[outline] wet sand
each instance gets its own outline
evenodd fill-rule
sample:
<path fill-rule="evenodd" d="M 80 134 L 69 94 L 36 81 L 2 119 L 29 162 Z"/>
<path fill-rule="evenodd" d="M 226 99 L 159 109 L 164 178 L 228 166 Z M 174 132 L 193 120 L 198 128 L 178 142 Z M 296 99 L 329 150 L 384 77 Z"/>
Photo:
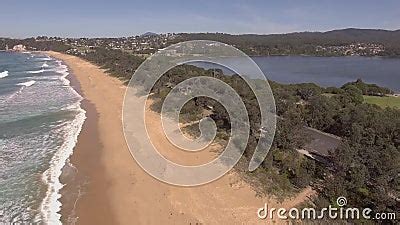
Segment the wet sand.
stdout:
<path fill-rule="evenodd" d="M 99 115 L 94 104 L 86 99 L 82 91 L 80 82 L 70 66 L 70 70 L 71 75 L 67 77 L 70 81 L 73 88 L 84 98 L 81 103 L 81 107 L 86 111 L 86 118 L 73 153 L 69 160 L 70 162 L 64 167 L 62 175 L 60 179 L 65 186 L 61 189 L 61 196 L 62 207 L 61 214 L 62 216 L 61 221 L 66 224 L 72 224 L 78 221 L 82 224 L 89 224 L 94 223 L 99 224 L 113 224 L 116 222 L 113 217 L 108 198 L 104 196 L 107 191 L 107 183 L 104 174 L 105 169 L 102 163 L 99 163 L 101 158 L 103 148 L 99 139 L 98 122 Z M 83 211 L 84 215 L 78 214 L 76 214 Z M 96 204 L 95 208 L 91 207 Z"/>
<path fill-rule="evenodd" d="M 73 196 L 69 199 L 67 194 L 61 200 L 63 204 L 62 211 L 64 222 L 71 211 L 71 205 L 75 205 L 75 211 L 78 218 L 78 224 L 224 224 L 264 224 L 272 221 L 260 221 L 257 217 L 257 209 L 261 207 L 266 203 L 271 207 L 292 207 L 304 201 L 313 191 L 309 189 L 305 190 L 296 197 L 281 203 L 267 197 L 260 198 L 256 196 L 256 192 L 234 172 L 230 172 L 218 180 L 209 184 L 190 188 L 171 186 L 156 180 L 142 170 L 132 157 L 125 142 L 122 127 L 122 105 L 125 88 L 121 81 L 106 74 L 96 66 L 77 57 L 53 52 L 47 52 L 50 56 L 63 60 L 79 83 L 81 93 L 86 100 L 83 107 L 87 112 L 87 118 L 70 162 L 76 167 L 77 173 L 73 182 L 67 182 L 65 192 L 83 183 L 83 193 L 76 202 Z M 162 134 L 161 125 L 157 122 L 160 116 L 148 109 L 146 119 L 152 127 L 151 135 L 159 145 L 163 147 L 171 160 L 184 161 L 186 156 L 175 152 L 175 147 L 167 143 L 166 139 Z M 207 152 L 198 156 L 196 160 L 202 161 L 210 156 Z"/>

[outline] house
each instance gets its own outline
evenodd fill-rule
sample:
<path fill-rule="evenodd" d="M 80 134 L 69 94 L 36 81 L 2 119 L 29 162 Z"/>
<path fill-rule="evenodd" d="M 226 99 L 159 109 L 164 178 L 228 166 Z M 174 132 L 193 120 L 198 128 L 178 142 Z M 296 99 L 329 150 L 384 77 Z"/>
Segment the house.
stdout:
<path fill-rule="evenodd" d="M 12 48 L 12 52 L 13 51 L 21 52 L 26 51 L 26 46 L 25 46 L 21 44 L 17 45 L 16 45 Z"/>
<path fill-rule="evenodd" d="M 330 153 L 334 152 L 338 146 L 342 143 L 342 139 L 340 137 L 327 133 L 318 130 L 313 128 L 308 127 L 304 127 L 304 132 L 311 138 L 310 142 L 305 145 L 303 149 L 297 149 L 298 152 L 324 164 L 329 165 L 330 163 L 328 158 L 329 158 Z"/>

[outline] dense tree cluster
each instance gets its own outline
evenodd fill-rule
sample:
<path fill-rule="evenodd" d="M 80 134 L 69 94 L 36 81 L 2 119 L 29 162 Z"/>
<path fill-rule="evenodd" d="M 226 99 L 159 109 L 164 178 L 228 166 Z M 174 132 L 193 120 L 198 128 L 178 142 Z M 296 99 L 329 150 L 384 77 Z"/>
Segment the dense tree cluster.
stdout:
<path fill-rule="evenodd" d="M 375 84 L 370 84 L 364 83 L 361 79 L 357 79 L 355 82 L 351 82 L 347 83 L 342 86 L 343 89 L 350 88 L 348 87 L 353 86 L 361 91 L 363 95 L 380 96 L 388 95 L 389 94 L 393 94 L 393 91 L 387 88 L 381 87 Z"/>
<path fill-rule="evenodd" d="M 125 82 L 128 82 L 138 66 L 144 61 L 144 59 L 134 55 L 124 52 L 120 50 L 108 50 L 104 48 L 97 48 L 81 56 L 85 59 L 98 65 L 107 70 L 111 74 L 119 78 Z"/>
<path fill-rule="evenodd" d="M 399 212 L 400 208 L 400 137 L 400 111 L 392 108 L 383 109 L 375 105 L 362 103 L 362 91 L 352 84 L 343 86 L 340 93 L 329 97 L 322 95 L 311 98 L 305 106 L 304 115 L 304 121 L 310 126 L 342 137 L 344 141 L 336 151 L 332 152 L 331 157 L 333 173 L 324 180 L 321 197 L 333 204 L 337 196 L 346 196 L 352 206 L 372 208 L 376 212 L 382 211 Z M 372 87 L 364 83 L 363 87 Z M 353 83 L 360 85 L 360 80 Z"/>

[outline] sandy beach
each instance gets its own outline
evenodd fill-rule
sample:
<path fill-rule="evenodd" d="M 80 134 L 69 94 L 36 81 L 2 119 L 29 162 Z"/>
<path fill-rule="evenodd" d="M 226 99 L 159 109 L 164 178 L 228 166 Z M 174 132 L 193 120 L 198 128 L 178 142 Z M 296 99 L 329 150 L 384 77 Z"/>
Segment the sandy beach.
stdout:
<path fill-rule="evenodd" d="M 77 174 L 72 183 L 68 181 L 63 191 L 67 193 L 69 189 L 74 189 L 76 184 L 82 185 L 79 198 L 63 195 L 62 201 L 63 205 L 62 209 L 63 221 L 68 221 L 68 215 L 73 211 L 78 218 L 78 224 L 222 224 L 226 223 L 235 224 L 263 224 L 271 222 L 257 219 L 257 209 L 267 203 L 269 207 L 292 207 L 304 201 L 314 192 L 310 189 L 306 189 L 296 197 L 280 203 L 267 197 L 257 197 L 255 191 L 234 172 L 230 172 L 218 180 L 209 184 L 191 188 L 172 186 L 161 182 L 155 179 L 142 170 L 132 157 L 125 142 L 121 123 L 123 99 L 126 87 L 116 78 L 107 75 L 100 68 L 77 57 L 54 52 L 46 52 L 51 56 L 62 60 L 69 68 L 73 76 L 72 80 L 84 98 L 83 107 L 87 112 L 87 117 L 70 162 L 76 168 Z M 156 142 L 168 152 L 174 152 L 174 146 L 168 144 L 158 123 L 159 115 L 148 110 L 148 120 L 153 128 L 151 132 Z M 184 155 L 171 153 L 169 157 L 178 161 L 187 161 Z M 197 158 L 200 162 L 211 156 L 206 152 Z"/>

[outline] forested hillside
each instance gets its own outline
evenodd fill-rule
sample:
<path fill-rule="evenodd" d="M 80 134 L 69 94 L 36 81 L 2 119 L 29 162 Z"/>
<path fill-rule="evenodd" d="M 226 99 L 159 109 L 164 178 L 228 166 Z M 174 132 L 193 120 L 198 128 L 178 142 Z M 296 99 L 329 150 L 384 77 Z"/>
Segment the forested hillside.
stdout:
<path fill-rule="evenodd" d="M 261 35 L 255 34 L 251 34 L 235 35 L 219 33 L 181 33 L 175 42 L 186 40 L 211 40 L 218 41 L 234 45 L 248 54 L 255 55 L 296 55 L 300 54 L 315 55 L 343 55 L 340 50 L 334 48 L 329 51 L 318 51 L 319 47 L 343 46 L 347 46 L 349 51 L 351 49 L 350 45 L 359 43 L 368 44 L 373 47 L 371 44 L 380 45 L 385 49 L 377 55 L 386 56 L 395 56 L 400 55 L 400 30 L 394 31 L 381 30 L 363 29 L 344 29 L 325 32 L 306 32 L 282 34 Z"/>
<path fill-rule="evenodd" d="M 351 29 L 336 30 L 325 32 L 305 32 L 282 34 L 272 34 L 268 35 L 250 34 L 235 35 L 220 33 L 189 33 L 167 34 L 156 34 L 131 37 L 111 38 L 71 38 L 43 37 L 31 38 L 20 40 L 0 38 L 0 49 L 5 49 L 7 43 L 10 48 L 17 44 L 23 44 L 34 50 L 60 50 L 64 51 L 71 47 L 75 51 L 83 53 L 89 49 L 98 47 L 108 49 L 128 51 L 140 54 L 148 54 L 156 52 L 159 48 L 163 48 L 171 44 L 183 41 L 192 40 L 214 40 L 233 45 L 246 53 L 250 55 L 297 55 L 334 56 L 354 55 L 365 56 L 400 56 L 400 30 L 394 31 L 366 29 Z"/>

